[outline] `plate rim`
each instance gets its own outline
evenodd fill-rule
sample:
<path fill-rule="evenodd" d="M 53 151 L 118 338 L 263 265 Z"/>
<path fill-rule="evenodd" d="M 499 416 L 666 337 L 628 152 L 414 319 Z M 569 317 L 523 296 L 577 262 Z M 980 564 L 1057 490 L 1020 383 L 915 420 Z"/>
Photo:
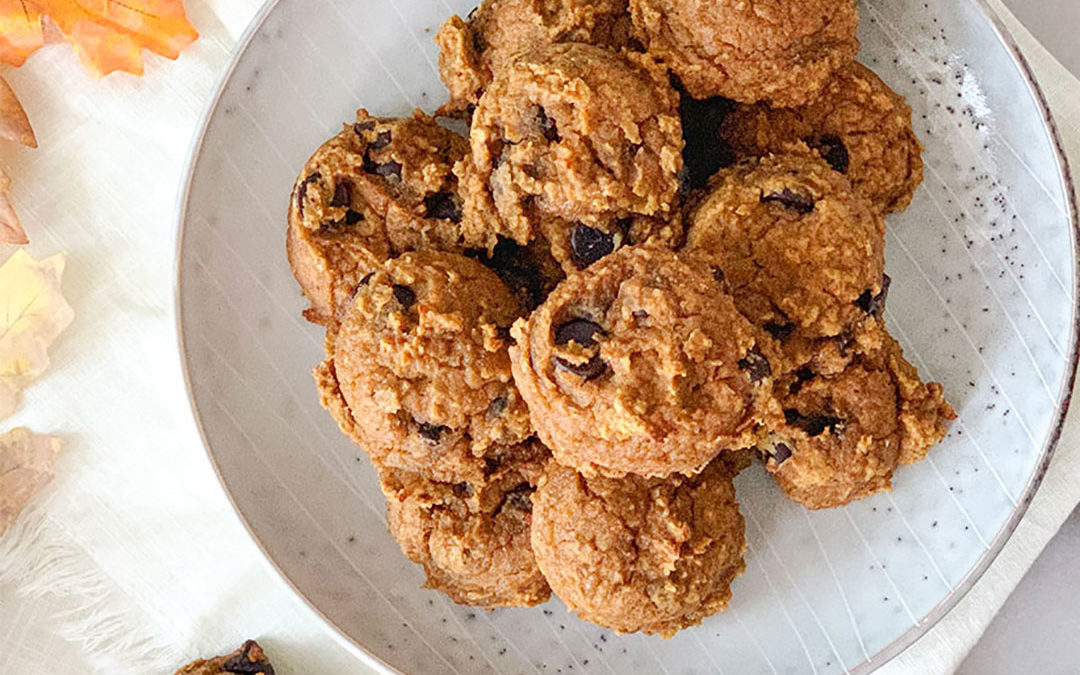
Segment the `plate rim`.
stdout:
<path fill-rule="evenodd" d="M 867 659 L 849 670 L 852 675 L 865 675 L 884 666 L 916 643 L 965 597 L 997 558 L 1013 535 L 1042 483 L 1057 448 L 1070 405 L 1077 376 L 1080 339 L 1080 207 L 1068 156 L 1047 99 L 1023 51 L 997 11 L 988 0 L 970 0 L 987 18 L 998 39 L 1011 55 L 1029 92 L 1042 113 L 1043 124 L 1057 160 L 1059 182 L 1064 195 L 1073 253 L 1072 273 L 1074 296 L 1067 365 L 1055 412 L 1056 418 L 1043 446 L 1039 460 L 1015 507 L 988 547 L 955 587 L 914 625 Z M 226 88 L 257 33 L 282 0 L 268 0 L 251 20 L 231 52 L 228 65 L 219 78 L 200 118 L 188 150 L 183 171 L 183 182 L 176 199 L 173 307 L 178 354 L 191 416 L 220 486 L 241 524 L 262 555 L 263 560 L 287 586 L 327 628 L 337 642 L 372 669 L 385 673 L 396 674 L 401 672 L 370 652 L 322 611 L 280 566 L 267 549 L 230 491 L 212 448 L 196 402 L 184 332 L 184 319 L 182 303 L 184 248 L 189 202 L 195 174 L 211 120 L 217 112 Z"/>

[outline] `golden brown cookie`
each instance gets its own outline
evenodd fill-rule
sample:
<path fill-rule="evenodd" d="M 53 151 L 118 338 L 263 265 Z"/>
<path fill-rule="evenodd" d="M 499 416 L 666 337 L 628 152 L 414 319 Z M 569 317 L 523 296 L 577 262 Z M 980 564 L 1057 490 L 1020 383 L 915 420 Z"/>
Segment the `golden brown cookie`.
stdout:
<path fill-rule="evenodd" d="M 468 153 L 468 141 L 442 127 L 418 110 L 412 118 L 374 118 L 361 108 L 355 122 L 321 146 L 307 162 L 294 187 L 290 203 L 287 247 L 291 268 L 311 306 L 304 314 L 313 321 L 327 326 L 355 289 L 360 280 L 392 256 L 422 247 L 461 251 L 461 207 L 453 165 Z"/>
<path fill-rule="evenodd" d="M 672 250 L 646 246 L 620 249 L 583 272 L 569 276 L 527 320 L 518 321 L 512 330 L 516 344 L 510 348 L 515 381 L 528 404 L 535 429 L 560 462 L 586 473 L 620 476 L 630 472 L 650 476 L 697 472 L 721 451 L 753 446 L 759 420 L 771 410 L 771 365 L 761 342 L 767 339 L 738 314 L 731 299 L 707 271 L 686 266 Z"/>
<path fill-rule="evenodd" d="M 906 208 L 923 177 L 922 146 L 912 128 L 912 114 L 910 106 L 869 69 L 854 62 L 836 72 L 825 86 L 820 97 L 813 102 L 796 108 L 778 109 L 764 104 L 740 106 L 726 118 L 722 127 L 722 136 L 738 156 L 758 156 L 795 149 L 804 144 L 818 153 L 836 170 L 847 175 L 854 188 L 868 199 L 881 212 L 898 211 Z"/>
<path fill-rule="evenodd" d="M 486 458 L 483 476 L 470 480 L 451 483 L 435 481 L 418 473 L 387 468 L 380 469 L 381 484 L 388 503 L 387 518 L 389 530 L 409 559 L 424 566 L 427 577 L 427 587 L 442 591 L 459 603 L 489 607 L 531 606 L 546 601 L 551 592 L 536 563 L 530 544 L 530 526 L 532 519 L 532 496 L 549 455 L 546 448 L 534 440 L 520 445 L 493 449 Z"/>
<path fill-rule="evenodd" d="M 857 354 L 844 370 L 832 376 L 817 374 L 810 366 L 799 369 L 776 387 L 783 402 L 785 421 L 775 426 L 760 447 L 766 459 L 766 465 L 789 497 L 812 509 L 837 507 L 891 487 L 892 474 L 898 466 L 919 461 L 945 436 L 947 423 L 956 416 L 944 398 L 940 383 L 923 384 L 915 368 L 904 359 L 901 347 L 880 328 L 883 337 L 880 348 Z"/>
<path fill-rule="evenodd" d="M 849 335 L 869 316 L 879 314 L 885 300 L 884 267 L 884 222 L 864 198 L 853 192 L 849 182 L 818 157 L 809 155 L 780 155 L 747 160 L 721 172 L 712 180 L 708 194 L 693 208 L 688 218 L 686 252 L 708 261 L 717 275 L 722 275 L 743 315 L 781 340 L 797 330 L 808 339 Z"/>
<path fill-rule="evenodd" d="M 626 0 L 484 0 L 465 20 L 453 15 L 441 28 L 435 39 L 440 47 L 439 70 L 444 83 L 450 91 L 450 100 L 442 110 L 447 113 L 463 111 L 476 103 L 496 73 L 506 68 L 520 55 L 550 44 L 580 42 L 617 49 L 630 43 L 630 20 Z"/>
<path fill-rule="evenodd" d="M 814 99 L 834 71 L 853 60 L 860 46 L 856 36 L 858 16 L 855 0 L 715 0 L 710 2 L 678 0 L 629 0 L 635 32 L 650 54 L 670 68 L 692 95 L 698 98 L 721 96 L 748 103 L 767 101 L 778 107 L 801 105 Z"/>
<path fill-rule="evenodd" d="M 614 249 L 618 239 L 628 243 L 652 236 L 668 239 L 678 238 L 669 222 L 679 185 L 682 143 L 676 95 L 662 70 L 643 55 L 626 52 L 618 54 L 599 47 L 574 43 L 550 46 L 520 57 L 511 67 L 499 73 L 478 104 L 471 126 L 471 156 L 457 166 L 464 199 L 463 231 L 469 245 L 491 250 L 501 236 L 525 245 L 543 235 L 554 246 L 552 255 L 570 271 L 577 269 L 571 250 L 557 247 L 562 242 L 569 242 L 575 233 L 603 241 L 602 247 Z M 595 256 L 587 253 L 585 260 L 592 263 Z"/>
<path fill-rule="evenodd" d="M 583 476 L 572 469 L 551 462 L 533 498 L 532 543 L 537 562 L 555 593 L 580 617 L 622 633 L 641 632 L 668 636 L 726 608 L 731 595 L 730 584 L 745 568 L 743 556 L 745 550 L 744 527 L 731 480 L 735 469 L 719 458 L 697 475 L 647 479 L 632 474 L 620 479 Z"/>
<path fill-rule="evenodd" d="M 207 660 L 198 660 L 179 669 L 175 675 L 225 675 L 229 674 L 244 675 L 275 675 L 274 669 L 266 657 L 261 647 L 253 640 L 248 640 L 236 651 L 227 655 Z"/>
<path fill-rule="evenodd" d="M 340 328 L 327 337 L 328 360 L 315 373 L 324 402 L 347 434 L 354 438 L 377 464 L 426 473 L 440 480 L 466 480 L 483 470 L 482 457 L 490 446 L 519 443 L 531 435 L 527 410 L 513 383 L 507 349 L 510 324 L 523 312 L 517 301 L 494 273 L 477 262 L 456 254 L 427 250 L 405 254 L 387 263 L 359 286 L 354 300 L 342 311 Z"/>

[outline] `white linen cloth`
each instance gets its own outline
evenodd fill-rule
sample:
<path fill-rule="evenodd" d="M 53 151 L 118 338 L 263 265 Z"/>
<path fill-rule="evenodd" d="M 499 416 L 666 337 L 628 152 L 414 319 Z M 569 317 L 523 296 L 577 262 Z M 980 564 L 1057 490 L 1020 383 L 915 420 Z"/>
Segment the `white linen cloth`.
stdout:
<path fill-rule="evenodd" d="M 63 250 L 70 252 L 65 288 L 77 320 L 53 348 L 50 372 L 24 394 L 22 408 L 0 430 L 22 425 L 66 438 L 55 481 L 0 543 L 0 675 L 48 675 L 91 672 L 112 674 L 166 672 L 193 658 L 230 651 L 247 637 L 257 637 L 272 654 L 282 675 L 370 672 L 288 588 L 261 556 L 224 497 L 191 420 L 176 349 L 173 297 L 176 199 L 192 134 L 242 32 L 263 3 L 259 0 L 186 0 L 189 16 L 203 36 L 174 63 L 151 56 L 144 78 L 114 75 L 101 82 L 90 80 L 67 45 L 50 46 L 33 56 L 23 68 L 3 71 L 23 101 L 38 134 L 39 150 L 0 146 L 0 164 L 13 178 L 11 197 L 33 241 L 28 250 L 38 258 Z M 1080 411 L 1075 406 L 1042 489 L 999 558 L 958 607 L 883 673 L 947 673 L 956 668 L 1039 553 L 1080 499 Z M 1080 169 L 1080 85 L 994 0 L 1024 49 L 1052 105 L 1074 165 Z"/>

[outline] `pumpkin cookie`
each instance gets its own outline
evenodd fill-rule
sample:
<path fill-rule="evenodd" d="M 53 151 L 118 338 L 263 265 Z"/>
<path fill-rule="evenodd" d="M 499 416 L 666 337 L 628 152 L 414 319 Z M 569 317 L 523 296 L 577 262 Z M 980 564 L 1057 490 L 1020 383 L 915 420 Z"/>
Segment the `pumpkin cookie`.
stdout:
<path fill-rule="evenodd" d="M 387 498 L 388 529 L 408 558 L 424 566 L 427 577 L 426 586 L 444 592 L 456 602 L 487 607 L 531 606 L 546 601 L 551 592 L 536 563 L 530 544 L 531 498 L 549 454 L 541 444 L 530 441 L 521 445 L 495 449 L 486 456 L 483 475 L 475 479 L 450 483 L 435 481 L 419 473 L 387 468 L 380 469 L 382 489 Z"/>
<path fill-rule="evenodd" d="M 833 169 L 847 175 L 854 188 L 882 212 L 899 211 L 907 207 L 923 177 L 922 146 L 912 128 L 912 112 L 910 106 L 869 69 L 854 62 L 838 71 L 826 85 L 820 97 L 812 103 L 795 108 L 774 108 L 767 105 L 740 106 L 724 120 L 721 135 L 738 156 L 758 156 L 792 149 L 804 143 L 823 157 Z"/>
<path fill-rule="evenodd" d="M 561 463 L 585 472 L 619 477 L 628 473 L 657 476 L 698 471 L 721 451 L 753 446 L 758 421 L 771 408 L 771 369 L 766 339 L 737 312 L 733 303 L 708 271 L 691 268 L 668 249 L 646 246 L 620 249 L 583 272 L 568 277 L 528 319 L 514 324 L 511 354 L 515 381 L 528 404 L 535 430 Z"/>
<path fill-rule="evenodd" d="M 775 426 L 761 447 L 768 468 L 789 497 L 812 509 L 837 507 L 891 487 L 892 474 L 898 466 L 919 461 L 945 436 L 947 423 L 956 414 L 944 399 L 941 384 L 924 384 L 913 366 L 904 359 L 901 347 L 889 336 L 884 334 L 881 348 L 858 354 L 841 373 L 823 377 L 807 366 L 797 371 L 776 387 L 784 408 L 784 422 Z"/>
<path fill-rule="evenodd" d="M 887 289 L 884 279 L 884 222 L 865 199 L 853 192 L 849 182 L 819 158 L 809 155 L 786 155 L 747 160 L 720 172 L 711 183 L 709 191 L 689 214 L 686 251 L 707 261 L 729 288 L 741 313 L 782 341 L 796 332 L 811 339 L 850 335 L 870 316 L 880 313 Z"/>
<path fill-rule="evenodd" d="M 450 100 L 441 110 L 448 114 L 464 111 L 476 104 L 496 73 L 506 68 L 520 55 L 544 46 L 558 43 L 579 42 L 618 49 L 630 43 L 630 20 L 626 0 L 484 0 L 465 20 L 453 15 L 441 28 L 435 39 L 440 48 L 439 66 L 440 74 L 450 93 Z"/>
<path fill-rule="evenodd" d="M 648 53 L 668 66 L 692 95 L 698 98 L 721 96 L 748 103 L 767 101 L 778 107 L 802 105 L 816 98 L 832 73 L 853 60 L 860 46 L 856 36 L 858 16 L 855 0 L 717 0 L 710 2 L 687 2 L 683 0 L 629 0 L 636 35 L 644 44 Z"/>
<path fill-rule="evenodd" d="M 403 252 L 425 247 L 461 251 L 461 205 L 452 166 L 468 153 L 468 142 L 417 110 L 412 118 L 374 118 L 361 108 L 355 122 L 321 146 L 307 162 L 292 191 L 288 221 L 287 250 L 292 271 L 311 306 L 304 315 L 313 322 L 328 325 L 353 293 L 359 281 L 388 259 Z"/>
<path fill-rule="evenodd" d="M 525 245 L 542 236 L 554 245 L 553 256 L 569 271 L 580 268 L 562 242 L 571 242 L 576 230 L 603 241 L 606 248 L 614 248 L 617 237 L 627 242 L 653 237 L 677 239 L 669 221 L 679 186 L 682 143 L 676 95 L 662 70 L 643 55 L 626 52 L 618 54 L 596 46 L 575 43 L 550 46 L 520 57 L 511 67 L 498 73 L 477 107 L 471 125 L 472 154 L 455 169 L 460 177 L 464 202 L 463 230 L 469 245 L 491 250 L 501 236 Z"/>
<path fill-rule="evenodd" d="M 512 381 L 507 348 L 510 324 L 523 312 L 514 297 L 493 272 L 471 259 L 455 254 L 427 250 L 406 254 L 385 264 L 358 287 L 355 299 L 342 311 L 340 328 L 327 337 L 328 360 L 316 372 L 324 402 L 346 432 L 366 450 L 376 464 L 429 474 L 439 480 L 467 480 L 483 470 L 482 457 L 490 446 L 518 443 L 531 435 L 527 410 Z"/>
<path fill-rule="evenodd" d="M 730 584 L 745 568 L 743 557 L 745 549 L 744 527 L 732 482 L 735 468 L 719 458 L 697 475 L 647 479 L 632 474 L 620 479 L 583 476 L 572 469 L 551 462 L 533 498 L 532 543 L 537 562 L 555 593 L 580 617 L 622 633 L 641 632 L 670 636 L 725 608 L 731 596 Z"/>

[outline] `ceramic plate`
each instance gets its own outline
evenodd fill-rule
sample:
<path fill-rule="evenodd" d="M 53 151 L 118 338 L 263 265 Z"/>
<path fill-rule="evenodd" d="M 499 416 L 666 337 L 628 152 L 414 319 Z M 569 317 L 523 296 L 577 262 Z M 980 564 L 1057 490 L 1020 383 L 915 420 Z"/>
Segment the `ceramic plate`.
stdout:
<path fill-rule="evenodd" d="M 302 300 L 289 271 L 284 250 L 285 215 L 292 182 L 309 154 L 361 105 L 380 115 L 404 115 L 416 106 L 431 111 L 444 100 L 432 35 L 451 12 L 468 13 L 469 0 L 282 0 L 270 3 L 249 33 L 209 112 L 193 154 L 181 218 L 178 306 L 182 346 L 193 405 L 222 482 L 259 544 L 289 582 L 373 663 L 408 672 L 628 673 L 632 672 L 820 673 L 867 672 L 897 654 L 944 614 L 972 585 L 1009 537 L 1037 487 L 1059 431 L 1075 367 L 1076 237 L 1067 171 L 1042 98 L 1009 37 L 978 1 L 870 0 L 862 3 L 861 59 L 909 99 L 926 152 L 926 179 L 909 210 L 889 219 L 886 266 L 893 280 L 886 321 L 925 377 L 942 382 L 960 417 L 926 462 L 899 471 L 893 490 L 842 509 L 811 513 L 786 499 L 758 466 L 736 480 L 749 542 L 747 573 L 736 581 L 731 609 L 670 640 L 615 634 L 572 617 L 557 600 L 533 609 L 488 612 L 457 606 L 436 592 L 421 589 L 422 571 L 405 560 L 384 530 L 383 503 L 372 468 L 320 407 L 309 371 L 321 358 L 322 332 L 301 318 Z"/>

